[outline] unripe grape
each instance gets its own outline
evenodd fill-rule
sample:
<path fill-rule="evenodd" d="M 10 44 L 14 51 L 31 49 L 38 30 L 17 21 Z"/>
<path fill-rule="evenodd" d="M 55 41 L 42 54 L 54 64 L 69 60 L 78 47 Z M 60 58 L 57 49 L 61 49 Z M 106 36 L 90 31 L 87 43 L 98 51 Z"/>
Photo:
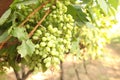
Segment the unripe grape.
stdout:
<path fill-rule="evenodd" d="M 47 44 L 48 47 L 52 47 L 53 46 L 53 42 L 51 41 L 50 40 Z"/>
<path fill-rule="evenodd" d="M 47 36 L 51 36 L 50 35 L 49 33 L 45 33 L 46 38 Z"/>
<path fill-rule="evenodd" d="M 30 29 L 30 25 L 26 25 L 26 28 L 29 29 Z"/>
<path fill-rule="evenodd" d="M 63 26 L 63 30 L 67 30 L 66 26 Z"/>
<path fill-rule="evenodd" d="M 39 54 L 39 50 L 35 50 L 35 54 Z"/>
<path fill-rule="evenodd" d="M 42 41 L 47 41 L 47 38 L 46 37 L 42 37 Z"/>
<path fill-rule="evenodd" d="M 52 9 L 56 9 L 56 5 L 55 7 L 53 4 Z"/>
<path fill-rule="evenodd" d="M 71 36 L 67 34 L 66 36 L 65 34 L 65 38 L 68 39 L 71 37 Z"/>
<path fill-rule="evenodd" d="M 56 32 L 58 31 L 58 28 L 53 28 L 55 33 Z"/>
<path fill-rule="evenodd" d="M 48 57 L 44 59 L 44 63 L 51 62 L 51 57 Z"/>
<path fill-rule="evenodd" d="M 69 24 L 67 24 L 66 27 L 71 30 L 74 29 L 72 28 L 74 27 Z"/>
<path fill-rule="evenodd" d="M 45 42 L 41 42 L 40 45 L 41 46 L 43 47 L 47 45 L 46 44 Z"/>
<path fill-rule="evenodd" d="M 63 17 L 61 16 L 63 15 L 59 16 L 58 17 L 59 22 L 60 21 L 64 21 Z"/>
<path fill-rule="evenodd" d="M 53 18 L 56 18 L 57 17 L 55 13 L 53 16 Z"/>
<path fill-rule="evenodd" d="M 65 6 L 63 6 L 63 12 L 66 13 L 67 11 L 67 7 Z"/>
<path fill-rule="evenodd" d="M 50 30 L 54 28 L 52 27 L 54 26 L 50 25 L 48 26 L 48 30 Z"/>
<path fill-rule="evenodd" d="M 67 22 L 69 22 L 69 18 L 65 17 L 64 16 L 64 21 Z"/>
<path fill-rule="evenodd" d="M 62 7 L 62 4 L 58 1 L 57 0 L 56 5 L 59 9 L 60 8 Z"/>
<path fill-rule="evenodd" d="M 40 38 L 37 36 L 33 36 L 32 39 L 34 40 L 38 40 Z"/>
<path fill-rule="evenodd" d="M 43 53 L 45 54 L 42 54 L 42 57 L 45 58 L 47 57 L 47 54 Z"/>
<path fill-rule="evenodd" d="M 51 55 L 56 56 L 58 55 L 58 52 L 54 50 L 52 50 L 51 53 Z"/>
<path fill-rule="evenodd" d="M 62 34 L 62 31 L 58 30 L 60 31 L 57 31 L 57 34 Z"/>
<path fill-rule="evenodd" d="M 63 11 L 58 11 L 61 16 L 63 13 Z"/>
<path fill-rule="evenodd" d="M 58 64 L 60 64 L 60 62 L 59 58 L 55 57 L 52 57 L 52 61 L 53 61 Z"/>
<path fill-rule="evenodd" d="M 46 49 L 44 49 L 48 52 L 50 52 L 50 47 L 46 47 Z"/>
<path fill-rule="evenodd" d="M 51 62 L 48 62 L 44 65 L 48 68 L 50 68 L 51 64 Z"/>
<path fill-rule="evenodd" d="M 69 5 L 70 3 L 70 1 L 64 1 L 65 5 Z"/>
<path fill-rule="evenodd" d="M 40 36 L 42 34 L 41 30 L 37 30 L 36 33 L 38 33 Z"/>
<path fill-rule="evenodd" d="M 35 48 L 39 48 L 40 47 L 38 43 L 37 45 L 36 43 Z"/>

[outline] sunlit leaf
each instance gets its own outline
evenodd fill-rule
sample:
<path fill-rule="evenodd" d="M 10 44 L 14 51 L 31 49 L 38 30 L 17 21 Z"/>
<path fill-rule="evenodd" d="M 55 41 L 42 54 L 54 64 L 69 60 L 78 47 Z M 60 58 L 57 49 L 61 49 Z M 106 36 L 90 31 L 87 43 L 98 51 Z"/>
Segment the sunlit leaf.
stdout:
<path fill-rule="evenodd" d="M 21 45 L 17 47 L 19 55 L 20 53 L 21 55 L 21 57 L 25 57 L 27 55 L 32 55 L 35 49 L 35 45 L 33 44 L 31 40 L 26 40 L 28 41 L 22 41 L 22 44 Z"/>
<path fill-rule="evenodd" d="M 108 5 L 105 0 L 97 0 L 97 2 L 98 4 L 105 14 L 108 14 Z"/>
<path fill-rule="evenodd" d="M 4 24 L 10 15 L 11 13 L 11 9 L 8 9 L 0 18 L 0 26 Z"/>
<path fill-rule="evenodd" d="M 119 2 L 119 0 L 108 0 L 109 3 L 116 9 L 117 9 Z"/>
<path fill-rule="evenodd" d="M 11 33 L 14 37 L 17 37 L 20 41 L 28 39 L 28 35 L 25 29 L 26 28 L 20 27 L 17 27 L 13 28 L 13 29 Z"/>
<path fill-rule="evenodd" d="M 76 5 L 72 5 L 68 6 L 68 13 L 72 15 L 75 21 L 79 24 L 86 24 L 84 23 L 88 21 L 89 20 L 85 17 L 87 17 L 86 13 L 83 12 L 80 6 Z"/>
<path fill-rule="evenodd" d="M 70 51 L 71 51 L 71 53 L 79 54 L 80 53 L 80 49 L 79 44 L 80 40 L 79 37 L 76 41 L 72 42 L 72 47 Z"/>
<path fill-rule="evenodd" d="M 0 43 L 4 41 L 8 36 L 9 35 L 7 30 L 1 35 L 0 36 Z"/>

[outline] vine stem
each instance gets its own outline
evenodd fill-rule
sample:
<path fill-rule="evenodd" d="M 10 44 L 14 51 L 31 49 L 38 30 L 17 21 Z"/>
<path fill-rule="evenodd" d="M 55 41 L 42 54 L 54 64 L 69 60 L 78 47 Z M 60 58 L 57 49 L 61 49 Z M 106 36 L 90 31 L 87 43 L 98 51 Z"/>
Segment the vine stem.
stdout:
<path fill-rule="evenodd" d="M 48 9 L 43 17 L 37 24 L 29 34 L 29 36 L 28 34 L 29 38 L 31 37 L 36 30 L 41 24 L 50 12 L 50 9 Z"/>
<path fill-rule="evenodd" d="M 8 36 L 5 41 L 1 43 L 0 47 L 0 51 L 2 49 L 5 44 L 11 37 L 12 36 Z"/>
<path fill-rule="evenodd" d="M 17 70 L 14 68 L 13 69 L 17 80 L 21 80 L 20 75 L 19 75 Z"/>
<path fill-rule="evenodd" d="M 49 0 L 47 1 L 34 10 L 33 12 L 28 15 L 28 17 L 17 27 L 22 27 L 29 19 L 31 17 L 37 12 L 41 9 L 48 3 L 51 1 Z M 8 36 L 5 41 L 0 44 L 0 50 L 3 48 L 6 43 L 12 36 Z M 42 22 L 44 20 L 40 21 Z M 32 34 L 32 33 L 31 32 L 31 34 Z M 40 23 L 40 24 L 41 24 L 41 23 Z"/>
<path fill-rule="evenodd" d="M 74 68 L 77 79 L 77 80 L 81 80 L 80 76 L 79 78 L 79 73 L 76 67 L 76 65 L 75 60 L 73 55 L 73 68 Z"/>
<path fill-rule="evenodd" d="M 85 71 L 85 73 L 88 77 L 90 80 L 92 80 L 91 76 L 89 75 L 87 69 L 86 61 L 83 57 L 83 67 Z"/>
<path fill-rule="evenodd" d="M 60 75 L 60 80 L 64 80 L 64 72 L 63 67 L 63 63 L 64 62 L 60 61 L 60 70 L 61 68 Z"/>
<path fill-rule="evenodd" d="M 25 66 L 22 66 L 21 70 L 22 68 L 22 71 L 21 76 L 22 74 L 21 78 L 20 75 L 16 69 L 14 67 L 13 69 L 17 80 L 26 80 L 30 74 L 35 70 L 33 69 L 29 70 L 25 75 Z"/>

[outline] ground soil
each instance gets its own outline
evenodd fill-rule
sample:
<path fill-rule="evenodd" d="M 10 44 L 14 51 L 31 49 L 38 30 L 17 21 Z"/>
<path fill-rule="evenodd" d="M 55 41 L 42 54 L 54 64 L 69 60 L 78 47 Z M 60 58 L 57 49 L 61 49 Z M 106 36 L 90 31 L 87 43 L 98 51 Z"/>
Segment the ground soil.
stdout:
<path fill-rule="evenodd" d="M 78 80 L 78 78 L 79 76 L 79 80 L 120 80 L 120 43 L 112 43 L 108 45 L 107 44 L 106 50 L 104 54 L 103 58 L 97 60 L 87 61 L 86 64 L 86 70 L 83 64 L 83 62 L 78 63 L 78 61 L 73 61 L 72 56 L 68 55 L 66 58 L 66 60 L 63 64 L 63 68 L 64 68 L 63 76 L 64 80 Z M 26 80 L 60 80 L 60 71 L 56 71 L 52 72 L 50 71 L 48 71 L 44 73 L 38 72 L 40 73 L 36 74 L 30 75 L 30 77 Z M 6 75 L 2 75 L 0 76 L 0 80 L 16 80 L 13 72 L 9 71 Z M 87 69 L 87 74 L 86 72 Z M 77 70 L 77 74 L 76 73 Z M 78 74 L 78 76 L 76 75 Z"/>

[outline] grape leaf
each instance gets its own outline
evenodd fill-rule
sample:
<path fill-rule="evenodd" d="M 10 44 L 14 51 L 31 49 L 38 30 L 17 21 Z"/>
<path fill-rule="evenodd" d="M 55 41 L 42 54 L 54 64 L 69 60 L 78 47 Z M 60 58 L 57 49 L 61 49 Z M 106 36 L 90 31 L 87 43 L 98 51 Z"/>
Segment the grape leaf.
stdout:
<path fill-rule="evenodd" d="M 108 13 L 109 8 L 107 2 L 104 0 L 97 0 L 97 2 L 98 4 L 105 14 L 109 14 Z"/>
<path fill-rule="evenodd" d="M 14 37 L 17 37 L 20 41 L 25 40 L 29 39 L 28 38 L 28 33 L 27 33 L 25 28 L 23 27 L 17 27 L 13 28 L 13 29 L 11 33 Z"/>
<path fill-rule="evenodd" d="M 85 4 L 88 4 L 92 2 L 92 0 L 83 0 L 81 1 Z"/>
<path fill-rule="evenodd" d="M 11 13 L 11 9 L 8 9 L 0 18 L 0 26 L 4 24 L 10 15 Z"/>
<path fill-rule="evenodd" d="M 77 24 L 81 24 L 79 25 L 84 24 L 86 23 L 84 22 L 88 22 L 88 21 L 86 13 L 83 12 L 80 6 L 76 5 L 69 5 L 68 8 L 68 12 L 67 13 L 72 15 L 74 19 L 77 23 Z"/>
<path fill-rule="evenodd" d="M 79 43 L 80 39 L 78 37 L 77 40 L 72 42 L 72 47 L 70 51 L 71 51 L 71 53 L 79 54 L 80 52 Z"/>
<path fill-rule="evenodd" d="M 9 35 L 7 29 L 0 37 L 0 43 L 4 41 L 8 36 Z"/>
<path fill-rule="evenodd" d="M 22 1 L 18 0 L 14 0 L 14 1 L 10 6 L 11 8 L 18 7 L 18 9 L 21 5 L 25 5 L 36 4 L 40 2 L 37 0 L 26 0 L 28 1 L 24 0 Z"/>
<path fill-rule="evenodd" d="M 22 41 L 22 44 L 21 45 L 17 47 L 19 55 L 20 53 L 21 55 L 21 57 L 25 57 L 27 55 L 32 55 L 35 50 L 35 46 L 32 42 L 31 40 L 27 40 L 25 41 L 26 40 Z"/>
<path fill-rule="evenodd" d="M 110 3 L 116 10 L 119 4 L 119 0 L 108 0 L 109 4 Z"/>

